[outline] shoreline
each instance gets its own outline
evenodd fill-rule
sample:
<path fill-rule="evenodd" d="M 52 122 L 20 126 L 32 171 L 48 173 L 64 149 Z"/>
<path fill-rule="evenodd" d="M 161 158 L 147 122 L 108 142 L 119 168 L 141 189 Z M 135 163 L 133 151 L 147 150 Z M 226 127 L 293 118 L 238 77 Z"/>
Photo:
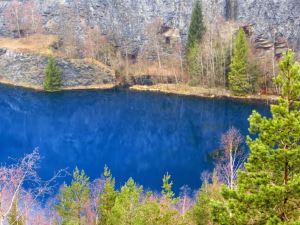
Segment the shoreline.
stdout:
<path fill-rule="evenodd" d="M 185 84 L 158 84 L 152 86 L 138 85 L 134 85 L 128 88 L 133 91 L 151 92 L 155 92 L 174 95 L 186 96 L 202 98 L 217 99 L 228 99 L 237 101 L 248 102 L 253 102 L 264 103 L 268 104 L 277 102 L 280 96 L 270 95 L 252 95 L 238 96 L 234 95 L 227 90 L 223 89 L 214 89 L 199 87 L 192 87 Z"/>
<path fill-rule="evenodd" d="M 153 92 L 174 95 L 196 97 L 200 98 L 221 99 L 228 99 L 245 102 L 256 102 L 269 104 L 270 103 L 276 103 L 278 100 L 278 96 L 272 95 L 254 95 L 238 96 L 231 94 L 228 90 L 222 89 L 217 89 L 198 87 L 192 87 L 185 84 L 158 84 L 149 86 L 145 85 L 134 85 L 124 89 L 132 91 L 143 92 Z M 91 90 L 104 90 L 115 89 L 119 86 L 115 84 L 99 84 L 97 85 L 90 85 L 84 86 L 82 85 L 78 86 L 66 87 L 62 87 L 60 91 Z M 0 84 L 9 86 L 19 88 L 29 89 L 35 91 L 44 92 L 43 87 L 26 83 L 14 83 L 8 80 L 0 79 Z"/>
<path fill-rule="evenodd" d="M 88 90 L 103 90 L 112 89 L 116 87 L 116 85 L 114 84 L 99 84 L 97 85 L 85 85 L 87 86 L 81 85 L 77 86 L 61 87 L 62 88 L 58 91 L 55 92 L 63 91 Z M 7 80 L 1 79 L 0 80 L 0 84 L 17 88 L 29 89 L 35 91 L 42 92 L 46 92 L 42 86 L 29 84 L 27 83 L 17 83 L 17 84 Z"/>

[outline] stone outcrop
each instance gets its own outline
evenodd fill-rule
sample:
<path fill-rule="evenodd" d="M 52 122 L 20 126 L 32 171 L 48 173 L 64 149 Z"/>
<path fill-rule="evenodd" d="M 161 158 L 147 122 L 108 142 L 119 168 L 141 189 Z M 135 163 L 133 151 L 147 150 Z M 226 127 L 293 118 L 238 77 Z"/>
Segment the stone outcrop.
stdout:
<path fill-rule="evenodd" d="M 30 86 L 38 87 L 42 87 L 45 74 L 45 68 L 47 64 L 47 57 L 31 53 L 24 53 L 13 51 L 6 49 L 0 49 L 0 80 L 8 81 L 16 85 L 22 85 L 26 84 Z M 72 87 L 94 85 L 98 85 L 115 83 L 115 74 L 108 68 L 84 61 L 80 60 L 70 60 L 57 58 L 57 63 L 62 72 L 63 87 Z"/>

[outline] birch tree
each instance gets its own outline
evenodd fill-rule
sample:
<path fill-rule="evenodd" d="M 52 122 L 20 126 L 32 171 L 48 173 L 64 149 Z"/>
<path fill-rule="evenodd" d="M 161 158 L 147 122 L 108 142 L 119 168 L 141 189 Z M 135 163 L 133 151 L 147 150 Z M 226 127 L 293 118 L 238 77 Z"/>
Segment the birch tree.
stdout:
<path fill-rule="evenodd" d="M 217 162 L 216 169 L 219 177 L 221 181 L 227 185 L 230 189 L 234 189 L 236 185 L 236 180 L 239 169 L 241 169 L 246 158 L 245 153 L 242 148 L 243 138 L 239 131 L 236 128 L 232 127 L 222 136 L 221 141 L 221 150 L 220 157 Z"/>

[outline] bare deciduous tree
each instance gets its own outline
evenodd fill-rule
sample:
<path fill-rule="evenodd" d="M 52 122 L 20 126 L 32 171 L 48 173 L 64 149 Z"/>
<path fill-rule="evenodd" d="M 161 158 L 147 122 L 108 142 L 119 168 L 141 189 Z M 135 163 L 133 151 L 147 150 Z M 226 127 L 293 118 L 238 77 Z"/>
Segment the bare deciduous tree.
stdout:
<path fill-rule="evenodd" d="M 40 159 L 40 155 L 37 149 L 33 151 L 33 152 L 25 156 L 14 164 L 9 166 L 1 166 L 0 169 L 0 225 L 3 225 L 9 214 L 15 202 L 22 202 L 24 206 L 23 214 L 28 214 L 28 210 L 33 203 L 40 197 L 44 195 L 49 194 L 54 186 L 54 181 L 59 177 L 64 176 L 64 170 L 60 171 L 51 179 L 47 181 L 42 181 L 40 177 L 38 176 L 37 171 Z M 29 188 L 23 188 L 25 183 Z"/>
<path fill-rule="evenodd" d="M 216 164 L 216 170 L 218 174 L 220 180 L 232 189 L 235 188 L 235 184 L 238 170 L 241 169 L 246 158 L 246 154 L 243 150 L 242 145 L 244 138 L 236 128 L 232 127 L 222 136 L 221 143 L 221 151 Z"/>
<path fill-rule="evenodd" d="M 112 61 L 112 58 L 115 57 L 114 54 L 114 50 L 113 46 L 112 46 L 104 35 L 103 36 L 99 27 L 87 27 L 85 33 L 85 37 L 84 41 L 83 50 L 85 57 L 95 59 L 100 61 L 107 65 L 111 65 Z"/>
<path fill-rule="evenodd" d="M 7 9 L 6 10 L 5 15 L 6 21 L 6 25 L 10 31 L 15 32 L 17 32 L 19 38 L 22 36 L 21 32 L 22 16 L 22 3 L 17 0 L 13 0 L 9 5 Z"/>
<path fill-rule="evenodd" d="M 148 25 L 146 28 L 146 34 L 148 38 L 149 44 L 149 51 L 150 53 L 153 49 L 155 52 L 159 70 L 161 67 L 162 69 L 161 54 L 161 48 L 159 34 L 162 25 L 162 21 L 161 18 L 156 18 L 154 21 L 149 24 Z"/>
<path fill-rule="evenodd" d="M 28 35 L 30 34 L 41 33 L 42 31 L 42 19 L 39 11 L 39 7 L 36 1 L 32 0 L 30 0 L 23 2 L 17 0 L 13 0 L 8 6 L 5 13 L 6 25 L 9 30 L 14 33 L 16 33 L 19 38 L 26 34 Z"/>

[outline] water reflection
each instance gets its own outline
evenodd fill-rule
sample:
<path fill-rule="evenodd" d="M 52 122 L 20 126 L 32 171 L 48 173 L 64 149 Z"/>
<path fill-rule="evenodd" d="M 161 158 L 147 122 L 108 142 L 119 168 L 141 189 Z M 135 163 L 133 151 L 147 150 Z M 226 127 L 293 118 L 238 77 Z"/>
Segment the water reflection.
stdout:
<path fill-rule="evenodd" d="M 266 113 L 268 108 L 262 105 L 246 104 L 224 100 L 213 100 L 163 95 L 152 93 L 139 93 L 120 91 L 81 91 L 57 93 L 53 94 L 41 93 L 8 87 L 0 86 L 0 155 L 2 164 L 7 162 L 8 157 L 19 157 L 38 146 L 43 158 L 39 173 L 45 179 L 50 177 L 56 171 L 67 166 L 71 170 L 76 166 L 84 169 L 93 178 L 99 177 L 105 164 L 109 166 L 116 177 L 118 185 L 122 184 L 131 176 L 139 183 L 148 188 L 159 190 L 161 185 L 161 178 L 167 171 L 172 174 L 176 191 L 185 184 L 196 190 L 201 184 L 200 175 L 203 170 L 212 170 L 212 163 L 207 156 L 209 151 L 216 149 L 219 145 L 220 136 L 231 126 L 235 126 L 241 130 L 243 134 L 247 133 L 248 124 L 247 119 L 253 109 Z"/>

